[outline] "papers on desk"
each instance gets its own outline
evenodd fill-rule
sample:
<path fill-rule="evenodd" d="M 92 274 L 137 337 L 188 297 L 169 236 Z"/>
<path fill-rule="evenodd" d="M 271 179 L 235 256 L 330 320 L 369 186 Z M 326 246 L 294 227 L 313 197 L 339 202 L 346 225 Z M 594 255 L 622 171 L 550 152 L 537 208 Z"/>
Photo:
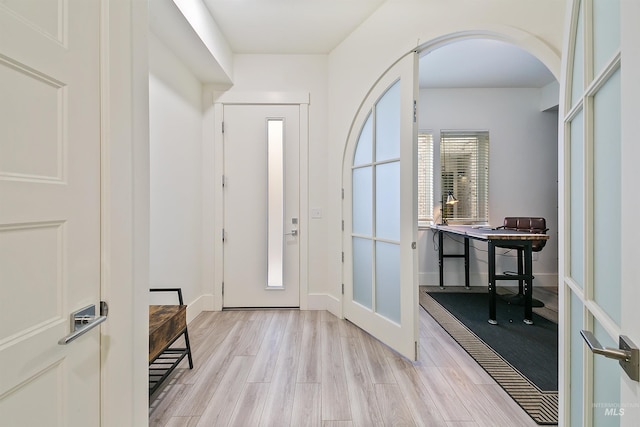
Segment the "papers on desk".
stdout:
<path fill-rule="evenodd" d="M 473 229 L 488 230 L 495 230 L 499 229 L 497 227 L 493 227 L 489 225 L 476 225 L 478 226 L 474 226 L 470 227 Z"/>

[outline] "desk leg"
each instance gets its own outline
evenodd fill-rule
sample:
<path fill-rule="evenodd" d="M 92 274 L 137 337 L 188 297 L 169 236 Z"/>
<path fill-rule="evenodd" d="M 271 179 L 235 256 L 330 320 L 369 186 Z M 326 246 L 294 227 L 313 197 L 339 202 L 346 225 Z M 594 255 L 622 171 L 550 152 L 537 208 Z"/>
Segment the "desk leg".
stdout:
<path fill-rule="evenodd" d="M 525 296 L 525 304 L 524 323 L 529 324 L 533 324 L 532 317 L 532 280 L 533 276 L 532 271 L 532 245 L 530 242 L 524 247 L 525 257 L 525 277 L 526 275 L 524 292 Z"/>
<path fill-rule="evenodd" d="M 439 282 L 440 288 L 444 288 L 444 271 L 443 254 L 444 256 L 443 250 L 444 252 L 443 243 L 443 233 L 442 231 L 438 231 L 438 239 L 439 273 Z"/>
<path fill-rule="evenodd" d="M 465 273 L 465 285 L 466 289 L 470 289 L 470 273 L 469 275 L 470 266 L 469 257 L 470 259 L 469 252 L 470 254 L 469 247 L 469 238 L 465 236 L 464 247 L 464 251 Z"/>
<path fill-rule="evenodd" d="M 489 323 L 495 325 L 497 324 L 496 315 L 496 292 L 495 269 L 495 247 L 492 241 L 488 241 L 488 268 L 489 284 L 488 282 L 489 290 Z"/>

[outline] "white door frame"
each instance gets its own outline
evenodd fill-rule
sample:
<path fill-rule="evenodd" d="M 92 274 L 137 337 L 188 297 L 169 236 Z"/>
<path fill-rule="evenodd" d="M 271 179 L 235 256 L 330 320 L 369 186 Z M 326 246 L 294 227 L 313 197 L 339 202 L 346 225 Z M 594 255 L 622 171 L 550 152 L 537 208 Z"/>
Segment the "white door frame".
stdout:
<path fill-rule="evenodd" d="M 101 226 L 102 282 L 101 299 L 108 302 L 110 309 L 109 319 L 101 327 L 102 369 L 101 426 L 144 426 L 148 424 L 148 298 L 149 276 L 149 163 L 148 76 L 148 2 L 136 0 L 117 1 L 101 0 L 101 96 L 102 100 L 101 125 Z"/>
<path fill-rule="evenodd" d="M 222 310 L 223 252 L 222 236 L 223 222 L 223 206 L 222 173 L 224 167 L 222 126 L 224 105 L 300 105 L 300 199 L 299 223 L 300 267 L 299 271 L 300 281 L 300 310 L 308 310 L 308 276 L 309 214 L 308 169 L 309 133 L 308 112 L 310 95 L 306 92 L 226 92 L 224 93 L 214 93 L 213 117 L 205 117 L 205 127 L 213 127 L 213 131 L 205 129 L 203 165 L 203 171 L 215 171 L 215 176 L 205 175 L 203 185 L 203 200 L 205 224 L 207 218 L 213 218 L 213 228 L 205 227 L 205 259 L 213 259 L 213 271 L 205 277 L 205 291 L 209 291 L 213 296 L 213 310 L 218 311 Z M 206 279 L 206 277 L 212 277 L 212 282 Z"/>

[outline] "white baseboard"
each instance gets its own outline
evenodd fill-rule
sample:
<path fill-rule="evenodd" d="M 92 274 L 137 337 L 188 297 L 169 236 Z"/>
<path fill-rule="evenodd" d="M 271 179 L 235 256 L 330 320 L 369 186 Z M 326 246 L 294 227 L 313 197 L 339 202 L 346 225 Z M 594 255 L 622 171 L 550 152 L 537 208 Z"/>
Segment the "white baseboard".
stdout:
<path fill-rule="evenodd" d="M 322 293 L 324 294 L 318 294 L 314 293 L 308 295 L 307 308 L 309 310 L 324 310 L 328 311 L 337 317 L 342 319 L 342 307 L 341 300 L 330 294 Z"/>
<path fill-rule="evenodd" d="M 187 309 L 187 323 L 189 323 L 204 311 L 214 311 L 214 297 L 210 294 L 202 295 L 197 298 L 192 303 L 188 304 Z"/>

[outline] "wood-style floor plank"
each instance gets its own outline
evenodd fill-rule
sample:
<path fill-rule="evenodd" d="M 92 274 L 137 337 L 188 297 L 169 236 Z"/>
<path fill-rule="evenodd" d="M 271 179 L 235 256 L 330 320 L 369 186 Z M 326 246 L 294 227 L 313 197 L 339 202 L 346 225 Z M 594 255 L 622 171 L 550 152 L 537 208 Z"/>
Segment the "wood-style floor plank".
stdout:
<path fill-rule="evenodd" d="M 378 406 L 374 388 L 367 369 L 363 362 L 365 353 L 358 338 L 342 338 L 342 345 L 345 362 L 345 370 L 347 381 L 348 396 L 351 407 L 352 420 L 356 426 L 382 426 L 383 422 L 381 416 Z"/>
<path fill-rule="evenodd" d="M 167 427 L 195 427 L 199 421 L 199 417 L 173 417 L 164 425 Z"/>
<path fill-rule="evenodd" d="M 283 311 L 275 313 L 269 327 L 265 332 L 265 336 L 256 356 L 256 360 L 248 377 L 248 382 L 270 382 L 273 374 L 282 343 L 289 316 L 289 312 Z"/>
<path fill-rule="evenodd" d="M 298 373 L 297 382 L 318 383 L 321 381 L 321 369 L 320 348 L 321 344 L 320 339 L 320 316 L 318 311 L 307 311 L 301 313 L 305 316 L 302 338 L 302 343 Z"/>
<path fill-rule="evenodd" d="M 398 385 L 400 386 L 407 405 L 417 425 L 427 427 L 435 427 L 446 426 L 446 423 L 438 406 L 434 401 L 427 388 L 422 382 L 420 376 L 412 363 L 402 357 L 398 356 L 389 361 Z"/>
<path fill-rule="evenodd" d="M 259 426 L 279 427 L 283 425 L 289 425 L 292 414 L 298 368 L 300 358 L 304 318 L 300 312 L 290 312 L 272 379 L 268 390 L 261 420 Z"/>
<path fill-rule="evenodd" d="M 346 376 L 344 368 L 344 362 L 339 332 L 339 328 L 337 318 L 333 318 L 320 322 L 321 351 L 321 378 L 322 420 L 351 420 L 351 412 L 348 399 L 345 399 L 348 393 Z"/>
<path fill-rule="evenodd" d="M 319 383 L 298 383 L 296 386 L 291 422 L 291 426 L 296 426 L 321 427 L 321 388 Z"/>
<path fill-rule="evenodd" d="M 383 425 L 388 426 L 406 426 L 408 427 L 417 426 L 407 406 L 402 392 L 400 388 L 397 384 L 375 384 L 374 387 L 378 405 L 380 409 Z"/>
<path fill-rule="evenodd" d="M 231 417 L 229 424 L 231 426 L 243 427 L 250 426 L 257 426 L 260 420 L 269 387 L 268 383 L 248 383 L 245 386 L 239 398 Z"/>
<path fill-rule="evenodd" d="M 420 361 L 412 362 L 399 355 L 348 321 L 339 319 L 327 312 L 286 310 L 202 312 L 189 326 L 195 365 L 192 371 L 183 362 L 150 399 L 149 423 L 151 427 L 232 426 L 303 426 L 335 427 L 411 425 L 435 427 L 536 426 L 533 421 L 426 312 L 420 309 Z"/>
<path fill-rule="evenodd" d="M 255 358 L 252 356 L 237 356 L 234 357 L 215 391 L 201 416 L 197 426 L 205 427 L 224 426 L 228 425 L 234 410 L 245 386 L 245 382 L 252 364 Z"/>

